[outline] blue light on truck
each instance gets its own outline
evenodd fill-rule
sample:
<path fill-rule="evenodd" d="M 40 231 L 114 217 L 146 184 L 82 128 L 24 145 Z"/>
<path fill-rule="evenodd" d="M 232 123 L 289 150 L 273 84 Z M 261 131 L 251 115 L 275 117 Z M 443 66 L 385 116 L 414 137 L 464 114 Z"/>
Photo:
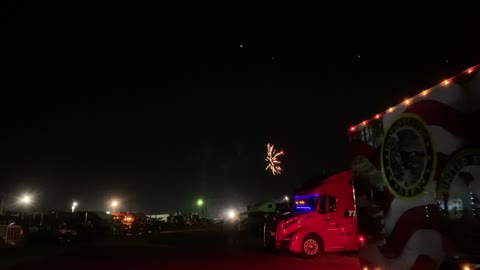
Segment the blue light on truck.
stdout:
<path fill-rule="evenodd" d="M 300 209 L 311 210 L 312 208 L 308 206 L 296 206 L 296 209 Z"/>

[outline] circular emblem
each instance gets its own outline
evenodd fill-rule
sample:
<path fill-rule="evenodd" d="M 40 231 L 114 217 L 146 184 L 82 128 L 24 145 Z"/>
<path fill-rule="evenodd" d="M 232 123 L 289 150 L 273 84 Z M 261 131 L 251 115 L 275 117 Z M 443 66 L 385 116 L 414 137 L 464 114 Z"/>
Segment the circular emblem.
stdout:
<path fill-rule="evenodd" d="M 420 118 L 413 114 L 402 114 L 400 118 L 396 119 L 391 125 L 386 133 L 382 144 L 381 153 L 381 160 L 382 172 L 387 186 L 396 197 L 407 198 L 414 197 L 422 193 L 425 188 L 431 181 L 434 175 L 435 169 L 436 157 L 429 132 L 424 122 Z"/>
<path fill-rule="evenodd" d="M 437 186 L 437 201 L 440 211 L 451 220 L 457 220 L 470 221 L 476 218 L 480 218 L 480 149 L 468 149 L 459 152 L 449 161 L 443 170 Z"/>

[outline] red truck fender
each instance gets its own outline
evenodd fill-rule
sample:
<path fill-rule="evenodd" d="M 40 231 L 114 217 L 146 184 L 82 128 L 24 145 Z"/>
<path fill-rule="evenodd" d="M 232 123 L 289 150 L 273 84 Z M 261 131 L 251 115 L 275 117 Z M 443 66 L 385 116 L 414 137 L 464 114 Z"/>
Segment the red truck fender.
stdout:
<path fill-rule="evenodd" d="M 314 227 L 305 227 L 307 228 L 303 228 L 294 234 L 292 236 L 289 245 L 289 250 L 292 252 L 297 253 L 301 253 L 302 251 L 303 239 L 304 241 L 305 236 L 312 233 L 316 235 L 322 240 L 322 244 L 323 244 L 323 240 L 321 236 L 316 231 Z M 324 248 L 322 245 L 322 250 L 324 250 Z"/>

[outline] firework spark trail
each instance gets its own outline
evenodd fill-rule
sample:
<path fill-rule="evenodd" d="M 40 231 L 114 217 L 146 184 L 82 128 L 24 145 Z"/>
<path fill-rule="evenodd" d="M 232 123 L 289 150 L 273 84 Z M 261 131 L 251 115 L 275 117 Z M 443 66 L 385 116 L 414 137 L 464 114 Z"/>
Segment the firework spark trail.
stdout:
<path fill-rule="evenodd" d="M 265 169 L 265 170 L 269 170 L 270 169 L 273 175 L 280 175 L 282 170 L 280 166 L 281 162 L 277 158 L 282 155 L 283 155 L 283 151 L 281 151 L 277 153 L 275 149 L 274 150 L 274 145 L 270 145 L 268 142 L 267 147 L 267 156 L 265 160 L 269 163 Z"/>

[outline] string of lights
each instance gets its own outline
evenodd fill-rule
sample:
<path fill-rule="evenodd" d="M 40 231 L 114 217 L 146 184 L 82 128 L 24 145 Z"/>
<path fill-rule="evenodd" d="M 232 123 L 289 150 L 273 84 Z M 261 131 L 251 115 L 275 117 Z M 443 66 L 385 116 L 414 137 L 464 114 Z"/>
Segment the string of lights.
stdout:
<path fill-rule="evenodd" d="M 369 119 L 362 121 L 360 124 L 354 125 L 349 128 L 349 132 L 352 133 L 356 132 L 360 127 L 365 126 L 370 122 L 374 120 L 380 119 L 383 115 L 393 112 L 397 108 L 402 105 L 407 106 L 413 103 L 417 99 L 424 97 L 430 94 L 435 87 L 440 86 L 446 87 L 456 80 L 459 77 L 463 75 L 469 75 L 480 68 L 480 65 L 476 65 L 471 67 L 460 73 L 448 79 L 443 80 L 442 82 L 428 89 L 422 91 L 415 96 L 410 98 L 406 98 L 403 102 L 398 104 L 395 106 L 389 108 L 385 111 L 381 113 L 377 114 Z"/>

